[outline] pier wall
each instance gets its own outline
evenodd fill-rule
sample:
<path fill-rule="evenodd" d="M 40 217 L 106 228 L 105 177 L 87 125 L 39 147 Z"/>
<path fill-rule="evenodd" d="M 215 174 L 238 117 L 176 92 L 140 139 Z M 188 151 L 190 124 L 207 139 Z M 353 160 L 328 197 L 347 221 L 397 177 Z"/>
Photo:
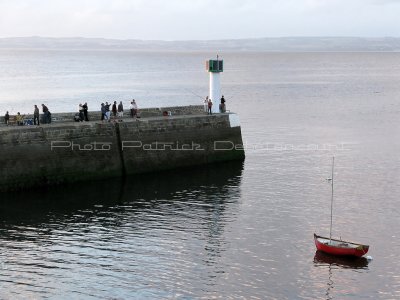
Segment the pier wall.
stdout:
<path fill-rule="evenodd" d="M 233 114 L 217 114 L 211 115 L 178 115 L 170 117 L 153 117 L 134 120 L 130 119 L 113 123 L 90 122 L 78 123 L 72 122 L 38 126 L 9 126 L 0 128 L 0 190 L 13 190 L 75 182 L 144 173 L 223 161 L 244 159 L 244 151 L 240 147 L 242 143 L 241 130 L 237 115 Z"/>

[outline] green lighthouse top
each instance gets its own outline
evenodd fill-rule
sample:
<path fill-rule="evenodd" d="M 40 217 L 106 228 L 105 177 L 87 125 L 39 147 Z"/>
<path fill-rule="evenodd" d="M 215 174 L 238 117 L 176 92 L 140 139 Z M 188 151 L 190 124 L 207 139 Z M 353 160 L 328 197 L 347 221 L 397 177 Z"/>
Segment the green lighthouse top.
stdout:
<path fill-rule="evenodd" d="M 223 72 L 223 60 L 216 59 L 218 60 L 210 60 L 206 61 L 206 70 L 209 72 L 218 73 Z"/>

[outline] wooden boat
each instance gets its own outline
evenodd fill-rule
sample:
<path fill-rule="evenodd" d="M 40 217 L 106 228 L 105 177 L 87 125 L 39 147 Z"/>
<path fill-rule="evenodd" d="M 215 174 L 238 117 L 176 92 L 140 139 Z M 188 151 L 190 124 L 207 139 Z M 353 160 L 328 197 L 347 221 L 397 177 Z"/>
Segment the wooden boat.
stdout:
<path fill-rule="evenodd" d="M 360 257 L 366 254 L 369 250 L 369 246 L 361 244 L 350 242 L 319 236 L 314 233 L 314 239 L 317 250 L 333 255 L 342 256 L 351 256 Z"/>
<path fill-rule="evenodd" d="M 329 238 L 325 237 L 319 236 L 314 233 L 314 239 L 317 250 L 333 255 L 340 256 L 347 256 L 360 257 L 366 254 L 369 250 L 369 246 L 352 242 L 344 241 L 332 238 L 333 211 L 333 199 L 334 191 L 333 187 L 334 179 L 334 158 L 333 156 L 332 165 L 332 177 L 327 180 L 331 182 L 332 193 L 331 198 L 331 215 L 330 230 L 330 234 Z"/>

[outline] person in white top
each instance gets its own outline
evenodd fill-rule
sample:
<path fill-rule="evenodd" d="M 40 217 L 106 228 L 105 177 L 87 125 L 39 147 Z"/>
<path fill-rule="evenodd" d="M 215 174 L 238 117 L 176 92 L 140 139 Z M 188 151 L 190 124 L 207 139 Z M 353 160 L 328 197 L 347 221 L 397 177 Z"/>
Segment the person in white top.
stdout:
<path fill-rule="evenodd" d="M 204 101 L 204 112 L 208 113 L 208 102 L 209 98 L 207 95 Z"/>
<path fill-rule="evenodd" d="M 133 99 L 130 105 L 131 117 L 133 118 L 137 117 L 137 109 L 138 111 L 137 105 L 134 99 Z"/>

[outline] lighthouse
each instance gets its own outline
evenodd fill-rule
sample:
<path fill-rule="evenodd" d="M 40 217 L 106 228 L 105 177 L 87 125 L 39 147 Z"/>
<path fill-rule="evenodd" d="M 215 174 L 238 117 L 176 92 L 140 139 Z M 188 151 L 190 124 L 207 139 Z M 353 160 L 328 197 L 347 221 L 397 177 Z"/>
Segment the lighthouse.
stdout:
<path fill-rule="evenodd" d="M 219 111 L 219 103 L 221 96 L 221 85 L 220 80 L 221 74 L 223 71 L 223 60 L 219 60 L 219 59 L 218 55 L 216 60 L 210 60 L 206 61 L 206 70 L 209 72 L 210 76 L 209 93 L 209 97 L 212 101 L 213 102 L 212 111 L 214 113 L 218 113 Z"/>

